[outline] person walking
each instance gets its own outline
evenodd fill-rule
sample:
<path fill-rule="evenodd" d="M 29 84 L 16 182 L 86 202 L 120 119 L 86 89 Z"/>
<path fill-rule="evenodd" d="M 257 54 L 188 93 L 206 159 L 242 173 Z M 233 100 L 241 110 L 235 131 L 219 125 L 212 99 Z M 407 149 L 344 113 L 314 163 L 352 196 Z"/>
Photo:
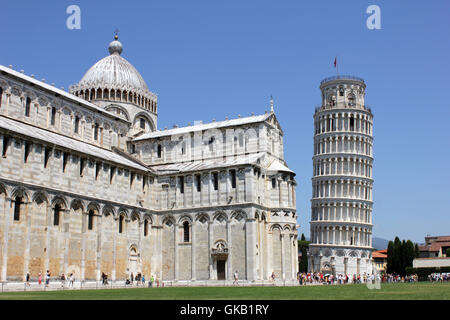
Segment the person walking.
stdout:
<path fill-rule="evenodd" d="M 65 284 L 65 282 L 66 278 L 64 273 L 62 273 L 61 276 L 60 281 L 61 279 L 61 287 L 64 288 Z"/>
<path fill-rule="evenodd" d="M 71 288 L 72 287 L 73 287 L 74 280 L 74 276 L 73 273 L 71 273 L 69 279 Z"/>
<path fill-rule="evenodd" d="M 238 284 L 238 271 L 236 270 L 234 274 L 234 279 L 233 284 L 239 285 Z"/>
<path fill-rule="evenodd" d="M 26 285 L 29 286 L 30 286 L 30 276 L 29 272 L 27 272 L 26 277 Z"/>
<path fill-rule="evenodd" d="M 38 280 L 39 287 L 41 285 L 42 281 L 42 275 L 43 274 L 39 273 Z"/>
<path fill-rule="evenodd" d="M 50 278 L 51 274 L 50 274 L 49 270 L 47 270 L 45 278 L 45 286 L 47 287 L 49 286 Z"/>

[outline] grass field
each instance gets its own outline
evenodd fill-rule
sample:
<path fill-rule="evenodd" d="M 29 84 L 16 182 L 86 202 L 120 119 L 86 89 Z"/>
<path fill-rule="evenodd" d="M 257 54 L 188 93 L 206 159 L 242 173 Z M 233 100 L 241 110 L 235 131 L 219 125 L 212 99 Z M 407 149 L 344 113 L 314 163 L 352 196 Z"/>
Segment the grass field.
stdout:
<path fill-rule="evenodd" d="M 0 293 L 0 300 L 299 300 L 303 299 L 318 300 L 389 300 L 397 299 L 430 300 L 450 300 L 450 283 L 408 283 L 382 284 L 381 289 L 370 290 L 364 285 L 315 286 L 289 287 L 179 287 L 122 289 L 54 291 L 40 292 L 16 292 Z"/>

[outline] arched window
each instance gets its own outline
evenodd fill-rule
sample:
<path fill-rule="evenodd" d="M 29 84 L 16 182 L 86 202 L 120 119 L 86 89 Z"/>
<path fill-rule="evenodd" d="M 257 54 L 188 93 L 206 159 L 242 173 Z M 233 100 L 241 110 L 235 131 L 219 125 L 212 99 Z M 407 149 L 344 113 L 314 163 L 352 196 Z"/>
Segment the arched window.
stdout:
<path fill-rule="evenodd" d="M 0 87 L 0 108 L 2 103 L 3 88 L 1 87 Z"/>
<path fill-rule="evenodd" d="M 30 110 L 31 100 L 28 96 L 26 99 L 25 112 L 25 116 L 28 117 L 30 116 Z"/>
<path fill-rule="evenodd" d="M 189 232 L 189 224 L 186 220 L 183 224 L 183 230 L 184 238 L 184 242 L 189 242 L 190 237 Z"/>
<path fill-rule="evenodd" d="M 157 149 L 157 157 L 160 158 L 161 158 L 162 154 L 162 148 L 161 144 L 158 144 Z"/>
<path fill-rule="evenodd" d="M 119 233 L 122 233 L 123 231 L 123 226 L 124 216 L 122 215 L 120 215 L 119 220 Z"/>
<path fill-rule="evenodd" d="M 145 119 L 144 118 L 140 118 L 140 127 L 141 129 L 145 129 Z"/>
<path fill-rule="evenodd" d="M 93 230 L 93 226 L 94 212 L 93 210 L 90 210 L 88 214 L 88 230 Z"/>
<path fill-rule="evenodd" d="M 147 236 L 148 234 L 148 221 L 146 218 L 144 221 L 144 236 Z"/>
<path fill-rule="evenodd" d="M 94 128 L 94 140 L 96 141 L 98 140 L 99 124 L 97 123 L 95 123 Z"/>
<path fill-rule="evenodd" d="M 354 131 L 354 121 L 355 123 L 354 118 L 354 117 L 355 116 L 351 115 L 350 120 L 350 131 Z"/>
<path fill-rule="evenodd" d="M 59 204 L 56 204 L 54 207 L 54 219 L 53 224 L 54 226 L 58 226 L 60 221 L 60 217 L 61 207 Z"/>
<path fill-rule="evenodd" d="M 75 116 L 74 125 L 74 132 L 78 134 L 79 132 L 79 128 L 80 118 L 79 116 Z"/>
<path fill-rule="evenodd" d="M 23 203 L 22 201 L 22 197 L 18 196 L 15 198 L 14 205 L 14 221 L 19 221 L 20 219 L 21 204 Z"/>

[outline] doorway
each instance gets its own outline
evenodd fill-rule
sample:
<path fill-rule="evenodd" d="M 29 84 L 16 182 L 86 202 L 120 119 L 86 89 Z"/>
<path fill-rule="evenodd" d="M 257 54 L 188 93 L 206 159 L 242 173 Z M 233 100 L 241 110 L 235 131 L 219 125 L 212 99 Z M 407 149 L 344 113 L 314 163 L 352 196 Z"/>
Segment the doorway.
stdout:
<path fill-rule="evenodd" d="M 217 279 L 220 280 L 224 280 L 226 279 L 225 274 L 225 260 L 217 260 Z"/>

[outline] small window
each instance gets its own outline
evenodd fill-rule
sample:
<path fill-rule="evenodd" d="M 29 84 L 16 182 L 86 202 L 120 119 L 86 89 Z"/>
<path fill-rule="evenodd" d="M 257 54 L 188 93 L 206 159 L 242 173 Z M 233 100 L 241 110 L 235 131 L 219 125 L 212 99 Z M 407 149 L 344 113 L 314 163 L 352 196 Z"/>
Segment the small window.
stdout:
<path fill-rule="evenodd" d="M 179 181 L 180 193 L 183 194 L 184 192 L 184 176 L 180 176 L 182 177 L 179 177 Z"/>
<path fill-rule="evenodd" d="M 233 170 L 230 170 L 231 180 L 231 184 L 232 188 L 236 188 L 236 172 L 233 168 Z"/>
<path fill-rule="evenodd" d="M 275 189 L 276 187 L 276 179 L 274 178 L 272 178 L 272 188 Z"/>
<path fill-rule="evenodd" d="M 214 190 L 217 191 L 218 189 L 218 174 L 219 173 L 215 172 L 213 174 L 213 180 Z"/>
<path fill-rule="evenodd" d="M 119 219 L 119 233 L 122 233 L 123 231 L 123 225 L 124 217 L 122 214 Z"/>
<path fill-rule="evenodd" d="M 189 232 L 189 224 L 186 220 L 183 224 L 183 230 L 184 238 L 184 242 L 189 242 L 190 237 Z"/>
<path fill-rule="evenodd" d="M 142 188 L 144 192 L 148 183 L 148 181 L 147 176 L 143 176 L 142 182 L 143 180 L 142 187 Z"/>
<path fill-rule="evenodd" d="M 80 170 L 79 174 L 80 172 L 80 177 L 84 176 L 83 175 L 84 168 L 85 166 L 85 161 L 87 160 L 80 158 Z"/>
<path fill-rule="evenodd" d="M 2 101 L 3 91 L 2 87 L 0 87 L 0 106 L 1 108 Z"/>
<path fill-rule="evenodd" d="M 93 230 L 93 226 L 94 212 L 93 210 L 90 210 L 88 216 L 88 230 Z"/>
<path fill-rule="evenodd" d="M 64 174 L 67 164 L 68 158 L 69 156 L 67 152 L 64 152 L 63 155 L 63 172 Z"/>
<path fill-rule="evenodd" d="M 9 141 L 9 137 L 8 136 L 4 136 L 3 138 L 3 142 L 2 155 L 4 157 L 6 157 Z"/>
<path fill-rule="evenodd" d="M 30 116 L 30 112 L 31 100 L 28 96 L 26 100 L 25 111 L 25 116 L 28 117 Z"/>
<path fill-rule="evenodd" d="M 22 197 L 16 197 L 14 203 L 14 221 L 18 221 L 20 220 L 21 204 L 23 203 L 22 201 Z"/>
<path fill-rule="evenodd" d="M 54 226 L 58 226 L 60 222 L 60 218 L 61 206 L 58 204 L 57 203 L 54 207 L 54 219 L 53 224 Z"/>
<path fill-rule="evenodd" d="M 24 149 L 24 163 L 26 163 L 31 150 L 31 144 L 29 142 L 25 142 Z"/>
<path fill-rule="evenodd" d="M 48 164 L 49 159 L 51 154 L 51 149 L 49 148 L 45 148 L 44 153 L 44 168 L 46 168 Z"/>
<path fill-rule="evenodd" d="M 96 162 L 95 175 L 96 181 L 98 178 L 98 176 L 101 169 L 101 164 L 100 162 Z"/>
<path fill-rule="evenodd" d="M 140 127 L 141 129 L 145 129 L 145 119 L 144 118 L 140 118 Z"/>
<path fill-rule="evenodd" d="M 146 218 L 144 221 L 144 236 L 147 236 L 148 234 L 148 221 Z"/>
<path fill-rule="evenodd" d="M 111 166 L 110 171 L 110 184 L 112 184 L 113 179 L 115 171 L 115 167 Z"/>
<path fill-rule="evenodd" d="M 197 192 L 201 192 L 201 175 L 196 175 L 196 184 Z"/>
<path fill-rule="evenodd" d="M 53 125 L 54 126 L 56 122 L 56 108 L 54 107 L 52 107 L 51 112 L 51 125 Z"/>
<path fill-rule="evenodd" d="M 130 188 L 132 188 L 135 178 L 135 174 L 136 173 L 132 172 L 130 174 Z"/>
<path fill-rule="evenodd" d="M 158 144 L 157 149 L 157 157 L 160 158 L 161 158 L 162 154 L 162 148 L 161 144 Z"/>
<path fill-rule="evenodd" d="M 99 126 L 97 123 L 95 123 L 94 128 L 94 140 L 96 141 L 98 140 L 98 136 Z"/>
<path fill-rule="evenodd" d="M 352 115 L 350 118 L 350 131 L 354 131 L 354 118 Z"/>
<path fill-rule="evenodd" d="M 79 116 L 75 116 L 74 128 L 74 132 L 78 134 L 79 132 L 79 126 L 80 120 Z"/>

